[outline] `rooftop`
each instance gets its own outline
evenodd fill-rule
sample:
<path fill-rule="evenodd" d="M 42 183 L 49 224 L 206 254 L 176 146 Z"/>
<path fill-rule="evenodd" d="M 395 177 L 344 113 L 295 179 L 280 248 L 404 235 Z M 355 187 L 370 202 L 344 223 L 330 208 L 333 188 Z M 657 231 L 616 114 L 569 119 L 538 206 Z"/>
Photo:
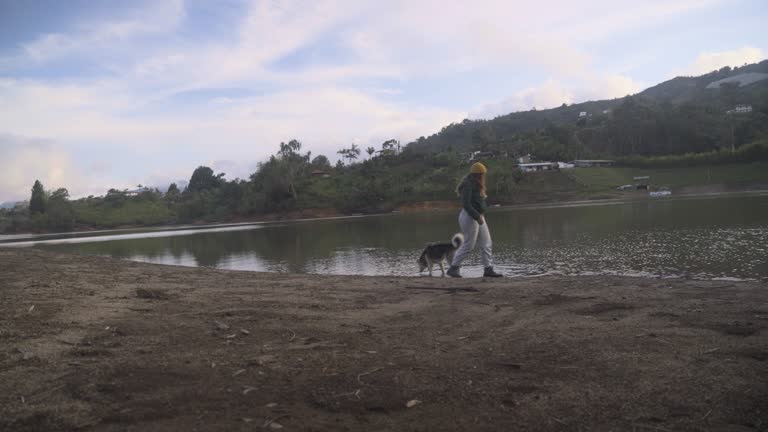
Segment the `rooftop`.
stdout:
<path fill-rule="evenodd" d="M 611 163 L 616 162 L 613 160 L 574 160 L 574 162 L 581 162 L 600 163 Z"/>

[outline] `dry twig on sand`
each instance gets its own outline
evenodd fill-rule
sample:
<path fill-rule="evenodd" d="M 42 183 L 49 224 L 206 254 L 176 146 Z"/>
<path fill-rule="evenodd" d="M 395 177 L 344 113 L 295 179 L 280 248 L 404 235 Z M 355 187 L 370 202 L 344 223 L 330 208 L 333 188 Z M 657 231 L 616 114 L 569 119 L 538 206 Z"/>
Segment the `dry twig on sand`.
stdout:
<path fill-rule="evenodd" d="M 361 381 L 361 377 L 367 375 L 380 371 L 384 369 L 383 367 L 378 367 L 374 369 L 371 369 L 373 370 L 363 372 L 357 375 L 357 380 L 359 384 L 363 384 L 364 385 L 365 383 Z"/>

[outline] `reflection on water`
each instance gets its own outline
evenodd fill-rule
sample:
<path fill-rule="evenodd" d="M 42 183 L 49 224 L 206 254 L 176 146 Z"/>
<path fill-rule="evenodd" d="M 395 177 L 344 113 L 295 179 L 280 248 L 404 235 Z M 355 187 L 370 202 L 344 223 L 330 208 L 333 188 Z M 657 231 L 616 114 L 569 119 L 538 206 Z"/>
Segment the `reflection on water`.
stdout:
<path fill-rule="evenodd" d="M 493 209 L 487 217 L 492 232 L 497 267 L 510 275 L 578 274 L 614 274 L 670 277 L 768 279 L 768 196 L 690 200 L 656 200 L 593 206 L 522 209 Z M 415 215 L 400 215 L 222 228 L 165 236 L 152 232 L 150 237 L 132 233 L 130 238 L 103 238 L 98 242 L 39 244 L 42 248 L 165 264 L 214 267 L 228 269 L 332 274 L 417 275 L 416 260 L 426 242 L 447 241 L 458 228 L 455 212 L 435 212 Z M 475 277 L 481 273 L 477 254 L 468 263 L 465 274 Z"/>

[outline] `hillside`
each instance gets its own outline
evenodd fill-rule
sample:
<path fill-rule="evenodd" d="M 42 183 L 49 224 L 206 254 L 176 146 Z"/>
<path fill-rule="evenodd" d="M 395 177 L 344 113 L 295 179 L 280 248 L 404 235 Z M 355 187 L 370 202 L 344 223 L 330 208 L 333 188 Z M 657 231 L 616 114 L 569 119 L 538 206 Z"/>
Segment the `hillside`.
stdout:
<path fill-rule="evenodd" d="M 647 156 L 703 152 L 740 146 L 768 136 L 768 78 L 768 59 L 759 63 L 731 69 L 727 67 L 698 77 L 677 77 L 625 98 L 587 102 L 545 110 L 533 110 L 508 114 L 489 120 L 468 120 L 446 126 L 436 134 L 418 139 L 407 146 L 408 151 L 419 153 L 437 153 L 447 151 L 467 152 L 477 150 L 491 150 L 516 154 L 530 153 L 543 159 L 569 159 L 595 157 Z M 752 106 L 752 112 L 731 115 L 726 113 L 738 105 Z"/>

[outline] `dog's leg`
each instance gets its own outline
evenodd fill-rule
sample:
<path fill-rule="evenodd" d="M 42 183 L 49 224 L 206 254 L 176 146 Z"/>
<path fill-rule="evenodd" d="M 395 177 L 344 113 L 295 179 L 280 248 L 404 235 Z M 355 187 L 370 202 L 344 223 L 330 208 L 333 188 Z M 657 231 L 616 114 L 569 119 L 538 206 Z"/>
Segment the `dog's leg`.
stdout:
<path fill-rule="evenodd" d="M 441 271 L 441 276 L 444 277 L 445 275 L 444 267 L 442 259 L 439 263 Z"/>
<path fill-rule="evenodd" d="M 431 278 L 432 274 L 433 263 L 432 261 L 428 259 L 428 263 L 429 275 Z"/>

